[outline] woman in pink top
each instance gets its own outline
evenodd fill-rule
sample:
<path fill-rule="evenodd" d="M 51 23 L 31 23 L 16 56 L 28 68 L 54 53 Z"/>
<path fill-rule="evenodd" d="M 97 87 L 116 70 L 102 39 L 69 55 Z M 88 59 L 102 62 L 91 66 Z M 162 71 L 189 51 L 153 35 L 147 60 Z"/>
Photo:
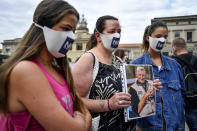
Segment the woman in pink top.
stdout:
<path fill-rule="evenodd" d="M 75 31 L 79 19 L 79 15 L 76 9 L 68 3 L 62 0 L 43 0 L 38 6 L 35 11 L 33 19 L 33 23 L 20 42 L 16 51 L 7 61 L 7 62 L 0 66 L 0 109 L 3 113 L 0 117 L 0 130 L 12 130 L 16 131 L 27 130 L 33 131 L 50 130 L 62 131 L 61 130 L 81 131 L 89 130 L 91 120 L 91 116 L 81 100 L 76 93 L 74 88 L 73 79 L 70 70 L 66 54 L 74 40 L 74 36 L 73 32 Z"/>

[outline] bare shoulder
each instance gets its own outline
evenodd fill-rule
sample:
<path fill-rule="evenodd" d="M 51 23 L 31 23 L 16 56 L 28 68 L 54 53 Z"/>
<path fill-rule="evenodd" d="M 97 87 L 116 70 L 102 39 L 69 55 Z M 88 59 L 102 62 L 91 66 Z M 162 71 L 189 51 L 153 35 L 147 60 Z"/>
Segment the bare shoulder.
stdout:
<path fill-rule="evenodd" d="M 16 65 L 13 69 L 10 75 L 10 85 L 14 85 L 15 88 L 24 88 L 29 86 L 25 86 L 27 84 L 28 85 L 34 84 L 32 85 L 34 85 L 39 82 L 43 83 L 47 82 L 48 83 L 46 78 L 43 73 L 38 66 L 34 63 L 30 61 L 25 61 L 27 60 L 23 61 L 22 61 L 17 64 Z M 25 85 L 23 86 L 21 85 Z"/>
<path fill-rule="evenodd" d="M 22 76 L 23 73 L 27 74 L 28 72 L 32 72 L 33 74 L 34 71 L 39 69 L 36 64 L 31 61 L 23 60 L 25 61 L 22 61 L 17 64 L 16 65 L 13 69 L 12 72 L 13 75 L 15 75 L 19 74 L 17 75 L 21 74 Z"/>
<path fill-rule="evenodd" d="M 94 59 L 93 55 L 89 53 L 84 53 L 86 54 L 83 54 L 80 58 L 75 64 L 72 69 L 72 72 L 75 71 L 73 72 L 78 71 L 82 71 L 86 72 L 90 70 L 92 67 L 93 69 L 93 65 Z"/>
<path fill-rule="evenodd" d="M 91 53 L 86 53 L 84 54 L 80 57 L 80 58 L 75 64 L 72 69 L 72 73 L 74 81 L 75 86 L 80 96 L 86 96 L 86 95 L 88 92 L 92 82 L 93 72 L 93 66 L 94 58 Z"/>

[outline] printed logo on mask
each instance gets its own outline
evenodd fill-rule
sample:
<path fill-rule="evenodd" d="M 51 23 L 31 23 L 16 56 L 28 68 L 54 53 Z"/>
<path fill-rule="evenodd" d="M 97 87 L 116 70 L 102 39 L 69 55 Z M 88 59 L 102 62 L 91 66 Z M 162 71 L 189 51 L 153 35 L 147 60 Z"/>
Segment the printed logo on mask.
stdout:
<path fill-rule="evenodd" d="M 68 37 L 67 38 L 63 44 L 59 51 L 61 54 L 66 54 L 68 50 L 69 50 L 72 45 L 72 44 L 74 41 L 72 38 Z"/>
<path fill-rule="evenodd" d="M 120 38 L 118 38 L 114 37 L 112 40 L 111 47 L 113 48 L 117 48 L 119 44 Z"/>
<path fill-rule="evenodd" d="M 166 43 L 164 42 L 158 41 L 157 46 L 156 44 L 156 49 L 161 50 L 162 49 L 164 44 Z"/>

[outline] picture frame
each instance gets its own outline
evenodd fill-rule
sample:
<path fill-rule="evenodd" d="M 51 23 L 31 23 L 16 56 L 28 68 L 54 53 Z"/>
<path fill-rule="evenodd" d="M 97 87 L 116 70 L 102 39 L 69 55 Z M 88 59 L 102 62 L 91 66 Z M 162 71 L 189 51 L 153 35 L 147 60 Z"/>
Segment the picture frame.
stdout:
<path fill-rule="evenodd" d="M 149 116 L 154 115 L 155 115 L 155 103 L 156 97 L 155 99 L 156 94 L 156 90 L 154 86 L 153 85 L 153 72 L 152 65 L 143 65 L 127 64 L 123 64 L 120 69 L 121 71 L 122 88 L 125 93 L 129 93 L 131 96 L 131 105 L 127 108 L 124 109 L 125 121 L 126 122 L 130 121 L 131 120 Z"/>

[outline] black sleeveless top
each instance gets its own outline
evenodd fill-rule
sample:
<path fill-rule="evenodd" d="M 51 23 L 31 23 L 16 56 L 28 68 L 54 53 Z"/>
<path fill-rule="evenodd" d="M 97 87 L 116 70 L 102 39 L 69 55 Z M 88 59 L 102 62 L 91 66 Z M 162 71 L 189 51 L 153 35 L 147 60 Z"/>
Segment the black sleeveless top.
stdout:
<path fill-rule="evenodd" d="M 118 58 L 113 55 L 112 58 L 112 65 L 107 65 L 100 62 L 99 63 L 99 68 L 98 73 L 92 86 L 89 97 L 91 99 L 108 99 L 112 97 L 116 92 L 122 92 L 122 85 L 121 81 L 120 68 L 121 62 Z M 99 124 L 98 131 L 134 131 L 135 129 L 136 122 L 135 121 L 131 121 L 126 123 L 124 121 L 124 113 L 123 115 L 124 109 L 119 109 L 117 110 L 110 111 L 98 113 L 92 113 L 92 117 L 96 117 L 96 116 L 100 115 L 100 120 Z"/>

